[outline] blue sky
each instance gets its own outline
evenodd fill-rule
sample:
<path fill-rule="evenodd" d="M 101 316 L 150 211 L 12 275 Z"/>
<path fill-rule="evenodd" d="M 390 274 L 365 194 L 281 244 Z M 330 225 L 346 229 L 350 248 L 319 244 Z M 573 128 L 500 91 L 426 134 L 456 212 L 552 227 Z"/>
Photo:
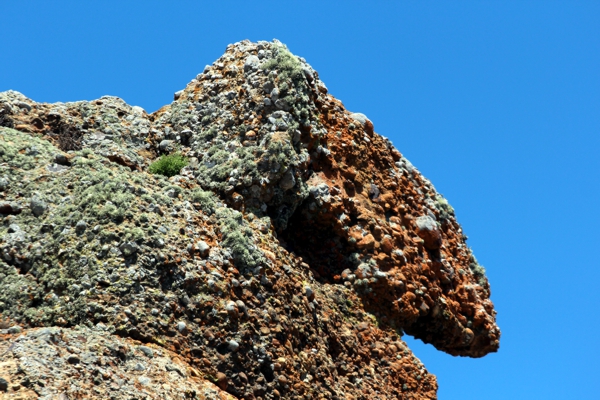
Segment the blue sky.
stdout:
<path fill-rule="evenodd" d="M 352 111 L 365 113 L 374 123 L 377 132 L 390 138 L 399 150 L 432 181 L 454 207 L 479 261 L 487 268 L 502 333 L 500 352 L 481 359 L 455 358 L 408 338 L 412 350 L 439 379 L 439 399 L 596 399 L 600 394 L 599 358 L 600 303 L 597 286 L 600 281 L 599 240 L 600 146 L 600 1 L 545 1 L 361 2 L 291 1 L 265 2 L 3 1 L 0 5 L 0 91 L 14 89 L 35 100 L 45 102 L 90 100 L 110 93 L 152 112 L 171 101 L 173 94 L 222 54 L 228 44 L 247 38 L 254 41 L 278 38 L 315 68 L 332 93 Z"/>

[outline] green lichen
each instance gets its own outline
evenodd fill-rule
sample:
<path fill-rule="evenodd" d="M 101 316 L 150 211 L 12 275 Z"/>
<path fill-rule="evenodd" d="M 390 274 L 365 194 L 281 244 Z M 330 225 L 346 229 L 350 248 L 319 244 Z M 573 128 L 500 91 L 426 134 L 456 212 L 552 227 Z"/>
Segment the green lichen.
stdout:
<path fill-rule="evenodd" d="M 221 246 L 230 249 L 234 260 L 238 267 L 244 268 L 252 268 L 257 266 L 264 261 L 264 256 L 255 243 L 252 230 L 244 220 L 242 214 L 234 210 L 224 207 L 216 209 L 216 213 L 219 221 L 219 226 L 222 237 Z"/>
<path fill-rule="evenodd" d="M 439 218 L 443 223 L 450 219 L 450 217 L 454 217 L 455 213 L 454 209 L 445 198 L 441 195 L 437 193 L 435 200 L 435 206 L 439 213 Z"/>
<path fill-rule="evenodd" d="M 277 70 L 278 74 L 277 79 L 280 92 L 280 97 L 288 106 L 296 117 L 303 125 L 307 125 L 311 114 L 309 108 L 310 98 L 309 91 L 303 69 L 302 64 L 299 59 L 290 52 L 285 45 L 277 45 L 274 49 L 275 57 L 264 62 L 260 67 L 264 70 Z M 295 125 L 291 127 L 290 131 L 296 130 L 298 126 L 297 121 Z"/>
<path fill-rule="evenodd" d="M 285 45 L 279 45 L 275 47 L 276 54 L 274 58 L 268 60 L 261 65 L 262 70 L 271 70 L 276 69 L 279 73 L 279 79 L 285 82 L 288 78 L 294 82 L 296 82 L 303 78 L 302 66 L 299 60 L 289 51 Z"/>
<path fill-rule="evenodd" d="M 52 153 L 59 153 L 49 142 L 33 136 L 29 134 L 20 132 L 13 129 L 1 127 L 0 130 L 0 161 L 7 164 L 10 167 L 22 170 L 31 170 L 39 163 L 43 161 L 49 162 L 51 158 Z"/>
<path fill-rule="evenodd" d="M 477 281 L 481 286 L 485 286 L 487 282 L 486 272 L 485 268 L 481 265 L 479 264 L 477 260 L 473 254 L 471 254 L 469 268 L 475 277 Z"/>
<path fill-rule="evenodd" d="M 214 194 L 212 192 L 208 192 L 201 189 L 196 189 L 192 191 L 191 196 L 193 202 L 198 203 L 205 212 L 210 213 L 214 212 L 216 203 L 216 199 Z"/>

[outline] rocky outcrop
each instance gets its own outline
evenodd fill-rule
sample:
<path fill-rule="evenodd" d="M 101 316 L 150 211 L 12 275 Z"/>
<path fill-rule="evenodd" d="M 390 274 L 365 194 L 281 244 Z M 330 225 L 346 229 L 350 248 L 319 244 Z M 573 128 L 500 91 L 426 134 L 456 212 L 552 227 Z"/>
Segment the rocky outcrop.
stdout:
<path fill-rule="evenodd" d="M 0 371 L 10 396 L 26 390 L 42 394 L 128 398 L 134 389 L 148 398 L 168 397 L 269 399 L 274 398 L 389 399 L 436 398 L 437 383 L 401 340 L 404 331 L 452 355 L 479 357 L 498 349 L 500 335 L 485 273 L 469 249 L 451 206 L 387 139 L 375 133 L 372 122 L 362 114 L 349 112 L 332 96 L 311 67 L 277 41 L 253 43 L 246 41 L 229 46 L 224 55 L 176 94 L 174 102 L 151 114 L 113 97 L 72 103 L 40 104 L 12 91 L 0 93 L 0 273 L 0 309 L 6 336 L 0 362 L 21 366 L 29 356 L 61 366 L 56 370 L 11 367 Z M 190 163 L 171 179 L 147 173 L 149 164 L 160 155 L 177 151 L 188 157 Z M 160 349 L 161 360 L 143 360 L 139 347 Z M 69 364 L 68 354 L 92 354 L 86 363 Z M 31 344 L 49 335 L 54 337 L 36 351 Z M 157 383 L 170 373 L 174 376 L 167 389 Z M 138 363 L 155 372 L 151 377 L 134 368 Z M 173 375 L 167 364 L 176 359 L 179 373 Z M 128 350 L 101 353 L 108 347 Z"/>

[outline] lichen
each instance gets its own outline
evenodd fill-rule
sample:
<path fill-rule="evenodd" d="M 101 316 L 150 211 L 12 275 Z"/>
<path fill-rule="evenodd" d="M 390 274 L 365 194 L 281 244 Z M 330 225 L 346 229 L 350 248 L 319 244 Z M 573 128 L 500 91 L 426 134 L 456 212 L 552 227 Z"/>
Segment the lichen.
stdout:
<path fill-rule="evenodd" d="M 254 235 L 252 230 L 244 219 L 241 213 L 226 207 L 221 207 L 216 209 L 216 213 L 219 223 L 219 228 L 222 235 L 222 239 L 221 246 L 230 249 L 235 262 L 239 268 L 252 268 L 257 266 L 264 261 L 264 257 L 262 253 L 258 248 L 254 239 Z"/>
<path fill-rule="evenodd" d="M 477 281 L 481 286 L 485 286 L 487 282 L 486 271 L 484 267 L 478 263 L 478 262 L 475 256 L 471 253 L 470 259 L 469 268 L 475 277 Z"/>

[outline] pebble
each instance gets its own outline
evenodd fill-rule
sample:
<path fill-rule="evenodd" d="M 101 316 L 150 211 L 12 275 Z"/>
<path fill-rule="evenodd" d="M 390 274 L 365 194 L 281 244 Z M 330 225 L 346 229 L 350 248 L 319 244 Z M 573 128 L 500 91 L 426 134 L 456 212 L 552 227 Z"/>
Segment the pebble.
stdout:
<path fill-rule="evenodd" d="M 119 248 L 125 257 L 128 257 L 136 253 L 139 249 L 139 248 L 135 242 L 125 242 Z"/>
<path fill-rule="evenodd" d="M 305 289 L 305 294 L 309 301 L 315 300 L 314 299 L 315 295 L 313 289 L 309 286 L 305 286 L 304 291 Z"/>
<path fill-rule="evenodd" d="M 245 304 L 242 300 L 237 300 L 236 303 L 238 310 L 245 312 L 247 311 L 247 308 Z"/>
<path fill-rule="evenodd" d="M 257 68 L 260 62 L 259 58 L 255 55 L 251 55 L 246 58 L 244 65 L 244 71 L 250 71 Z"/>
<path fill-rule="evenodd" d="M 216 376 L 217 385 L 223 390 L 227 390 L 226 389 L 228 385 L 228 380 L 227 376 L 223 373 L 222 372 L 218 372 Z"/>
<path fill-rule="evenodd" d="M 41 216 L 47 209 L 47 203 L 43 201 L 40 197 L 36 196 L 31 197 L 30 206 L 33 214 L 37 217 Z"/>
<path fill-rule="evenodd" d="M 8 391 L 8 381 L 3 378 L 0 377 L 0 391 L 4 391 L 4 392 Z"/>
<path fill-rule="evenodd" d="M 81 233 L 85 231 L 87 227 L 87 223 L 83 220 L 79 220 L 75 226 L 76 232 Z"/>
<path fill-rule="evenodd" d="M 239 312 L 238 313 L 238 308 L 236 303 L 232 301 L 230 301 L 226 304 L 225 308 L 229 315 L 233 317 L 237 317 Z"/>
<path fill-rule="evenodd" d="M 54 161 L 55 163 L 60 165 L 65 166 L 69 164 L 67 157 L 64 154 L 58 153 L 54 156 Z"/>
<path fill-rule="evenodd" d="M 74 354 L 72 354 L 67 357 L 67 362 L 71 364 L 78 364 L 80 362 L 80 358 L 76 355 Z"/>
<path fill-rule="evenodd" d="M 210 249 L 210 247 L 206 242 L 202 241 L 197 241 L 195 247 L 199 254 L 203 256 L 207 255 Z"/>
<path fill-rule="evenodd" d="M 239 348 L 240 346 L 238 342 L 236 341 L 232 340 L 228 342 L 228 347 L 232 352 L 236 352 Z"/>
<path fill-rule="evenodd" d="M 19 326 L 16 325 L 9 328 L 8 327 L 7 333 L 10 334 L 17 334 L 22 332 L 22 328 Z"/>
<path fill-rule="evenodd" d="M 177 323 L 177 328 L 180 333 L 183 333 L 186 329 L 186 323 L 182 321 L 181 321 Z"/>
<path fill-rule="evenodd" d="M 267 327 L 261 327 L 260 330 L 261 334 L 264 335 L 269 335 L 270 333 L 270 329 Z"/>
<path fill-rule="evenodd" d="M 139 376 L 141 377 L 138 377 L 138 381 L 142 386 L 146 386 L 150 384 L 151 380 L 147 377 L 143 376 Z"/>
<path fill-rule="evenodd" d="M 146 346 L 139 346 L 138 349 L 145 355 L 149 358 L 155 357 L 154 356 L 154 351 L 150 348 Z"/>
<path fill-rule="evenodd" d="M 280 93 L 279 89 L 275 87 L 276 88 L 273 88 L 270 94 L 271 101 L 275 102 L 279 97 Z"/>
<path fill-rule="evenodd" d="M 349 116 L 353 119 L 358 122 L 362 125 L 365 125 L 368 120 L 368 119 L 365 114 L 359 113 L 353 113 Z"/>
<path fill-rule="evenodd" d="M 381 279 L 385 279 L 387 278 L 387 274 L 384 272 L 378 270 L 372 275 L 376 278 Z"/>
<path fill-rule="evenodd" d="M 134 367 L 133 368 L 134 370 L 139 371 L 144 371 L 146 369 L 143 364 L 139 363 L 136 363 Z"/>

